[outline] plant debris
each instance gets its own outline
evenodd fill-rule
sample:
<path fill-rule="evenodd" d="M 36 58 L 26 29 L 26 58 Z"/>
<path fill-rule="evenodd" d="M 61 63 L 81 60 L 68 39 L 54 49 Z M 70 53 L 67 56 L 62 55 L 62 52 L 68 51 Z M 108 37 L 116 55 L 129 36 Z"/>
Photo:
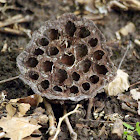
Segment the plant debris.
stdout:
<path fill-rule="evenodd" d="M 120 41 L 121 38 L 121 34 L 123 36 L 127 36 L 128 34 L 132 34 L 136 29 L 134 23 L 130 22 L 128 24 L 123 27 L 118 31 L 116 33 L 117 40 L 118 38 Z"/>
<path fill-rule="evenodd" d="M 123 71 L 119 69 L 117 71 L 117 75 L 113 81 L 108 84 L 105 88 L 106 93 L 107 93 L 111 96 L 116 96 L 120 93 L 124 93 L 122 92 L 127 91 L 130 85 L 128 79 L 128 74 Z"/>
<path fill-rule="evenodd" d="M 140 11 L 140 1 L 138 0 L 113 0 L 108 3 L 108 8 L 111 9 L 111 8 L 114 9 L 118 8 L 125 11 L 130 10 Z"/>
<path fill-rule="evenodd" d="M 0 0 L 0 88 L 0 139 L 7 139 L 38 140 L 51 140 L 56 137 L 56 140 L 82 140 L 93 139 L 97 140 L 130 139 L 139 140 L 140 134 L 140 105 L 139 101 L 140 77 L 140 27 L 139 0 L 63 0 L 31 0 Z M 41 74 L 37 80 L 33 80 L 34 86 L 41 82 L 43 78 L 49 81 L 49 88 L 40 94 L 46 97 L 42 97 L 33 90 L 30 85 L 24 83 L 19 77 L 20 72 L 16 65 L 16 59 L 19 54 L 27 51 L 27 58 L 23 59 L 22 63 L 25 67 L 21 71 L 27 73 L 27 79 L 32 80 L 28 76 L 29 71 L 34 71 Z M 104 85 L 111 83 L 118 77 L 117 70 L 114 69 L 123 70 L 118 80 L 119 87 L 116 82 L 111 88 L 112 96 L 103 89 Z M 113 69 L 110 76 L 110 69 L 105 75 L 98 74 L 95 64 L 103 64 L 107 68 L 109 63 L 109 68 Z M 59 78 L 56 74 L 58 69 L 64 69 L 67 73 L 67 79 L 59 85 L 57 84 Z M 31 57 L 35 57 L 39 64 L 34 68 L 30 68 L 23 63 Z M 53 62 L 53 67 L 51 72 L 45 72 L 43 62 L 47 61 Z M 79 34 L 82 27 L 90 31 L 90 35 L 84 38 Z M 105 53 L 101 60 L 95 60 L 95 52 L 100 50 Z M 89 72 L 84 72 L 88 65 L 89 61 L 85 61 L 83 69 L 81 62 L 87 58 L 92 62 Z M 45 37 L 50 43 L 46 46 L 40 45 L 40 37 Z M 96 46 L 92 48 L 88 41 L 92 38 L 97 38 L 98 42 Z M 99 77 L 98 83 L 90 83 L 90 78 L 93 74 Z M 82 84 L 86 82 L 90 84 L 90 89 L 83 92 Z M 75 26 L 65 29 L 66 23 L 70 20 Z M 75 110 L 77 104 L 83 105 L 76 112 L 68 116 L 71 111 Z M 55 47 L 59 50 L 58 54 L 52 55 L 54 51 L 49 48 Z M 73 93 L 72 86 L 78 87 L 79 93 Z M 62 16 L 67 13 L 74 13 L 68 18 Z M 102 90 L 97 90 L 99 85 L 102 85 Z M 55 97 L 50 100 L 45 95 Z M 115 68 L 111 63 L 110 58 L 114 62 Z M 29 126 L 25 131 L 24 126 Z M 79 43 L 84 45 L 77 47 Z M 83 95 L 88 97 L 81 99 Z M 76 28 L 74 35 L 72 31 Z M 97 53 L 99 57 L 103 54 Z M 112 78 L 107 79 L 108 75 Z M 87 47 L 87 49 L 78 49 Z M 59 86 L 53 89 L 55 85 Z M 37 39 L 34 42 L 33 38 Z M 53 32 L 49 30 L 54 29 Z M 57 68 L 58 65 L 62 67 Z M 31 38 L 30 44 L 28 43 Z M 66 77 L 62 76 L 62 79 Z M 96 92 L 94 94 L 94 88 Z M 46 65 L 45 70 L 48 65 Z M 57 92 L 62 90 L 62 92 Z"/>
<path fill-rule="evenodd" d="M 29 122 L 29 118 L 25 117 L 11 117 L 13 118 L 9 117 L 3 117 L 0 121 L 0 127 L 1 127 L 4 129 L 2 130 L 6 132 L 6 137 L 12 138 L 10 139 L 13 140 L 18 140 L 26 137 L 32 134 L 35 130 L 40 128 L 42 126 L 32 124 Z"/>
<path fill-rule="evenodd" d="M 138 113 L 140 116 L 140 89 L 136 88 L 138 89 L 132 89 L 130 92 L 130 93 L 132 96 L 132 98 L 136 100 L 138 104 Z"/>
<path fill-rule="evenodd" d="M 112 131 L 113 136 L 116 135 L 118 136 L 118 139 L 121 139 L 123 134 L 123 123 L 121 119 L 117 119 L 114 123 L 114 125 Z"/>

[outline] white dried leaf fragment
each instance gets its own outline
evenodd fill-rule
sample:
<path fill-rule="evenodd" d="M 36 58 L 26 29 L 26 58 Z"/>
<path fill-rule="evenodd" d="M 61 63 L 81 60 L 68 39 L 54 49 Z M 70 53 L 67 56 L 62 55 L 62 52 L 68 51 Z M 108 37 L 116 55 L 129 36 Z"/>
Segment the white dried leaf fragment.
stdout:
<path fill-rule="evenodd" d="M 129 22 L 126 26 L 122 27 L 119 31 L 121 35 L 126 36 L 130 33 L 133 33 L 136 29 L 135 25 L 133 24 L 135 23 Z"/>
<path fill-rule="evenodd" d="M 104 87 L 106 93 L 111 96 L 116 96 L 120 93 L 123 93 L 126 89 L 127 91 L 130 85 L 128 79 L 129 75 L 123 71 L 119 69 L 117 70 L 117 74 L 115 78 L 115 79 L 106 86 L 105 85 L 105 89 Z"/>
<path fill-rule="evenodd" d="M 138 115 L 140 115 L 140 90 L 138 89 L 133 89 L 130 91 L 130 95 L 131 94 L 133 99 L 136 100 L 137 100 L 138 104 Z"/>
<path fill-rule="evenodd" d="M 140 98 L 140 91 L 137 91 L 140 89 L 134 89 L 130 90 L 130 92 L 131 96 L 132 94 L 132 98 L 138 101 Z"/>

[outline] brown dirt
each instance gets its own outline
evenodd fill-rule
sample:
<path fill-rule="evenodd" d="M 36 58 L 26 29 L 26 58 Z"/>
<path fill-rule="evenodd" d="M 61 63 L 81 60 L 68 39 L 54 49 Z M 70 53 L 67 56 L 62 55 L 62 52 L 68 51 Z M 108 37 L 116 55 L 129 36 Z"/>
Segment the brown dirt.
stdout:
<path fill-rule="evenodd" d="M 76 6 L 71 2 L 69 1 L 65 3 L 60 0 L 57 2 L 54 0 L 49 0 L 44 4 L 42 5 L 36 0 L 31 1 L 27 0 L 24 2 L 21 0 L 12 0 L 14 1 L 9 1 L 9 5 L 16 5 L 16 7 L 19 7 L 19 10 L 8 10 L 4 13 L 6 14 L 0 13 L 0 20 L 4 20 L 8 17 L 18 14 L 28 15 L 33 15 L 34 19 L 29 23 L 22 23 L 21 25 L 26 28 L 31 30 L 32 32 L 37 29 L 48 19 L 57 17 L 66 12 L 72 12 L 76 10 Z M 125 12 L 121 11 L 111 11 L 103 20 L 101 20 L 102 24 L 96 24 L 101 31 L 102 31 L 106 38 L 108 42 L 112 42 L 116 39 L 115 32 L 125 25 L 130 21 L 134 23 L 136 27 L 136 31 L 132 34 L 122 38 L 121 46 L 116 43 L 110 44 L 110 48 L 113 50 L 113 54 L 112 59 L 117 68 L 126 50 L 126 45 L 129 40 L 133 40 L 139 36 L 140 30 L 140 14 L 137 12 L 129 11 Z M 16 66 L 16 58 L 18 54 L 23 50 L 19 48 L 25 48 L 30 39 L 26 36 L 21 36 L 13 35 L 2 33 L 0 33 L 0 50 L 1 50 L 3 46 L 6 41 L 8 45 L 8 51 L 2 53 L 1 51 L 0 52 L 0 81 L 8 78 L 13 77 L 19 74 L 19 70 Z M 86 113 L 85 113 L 87 106 L 88 101 L 82 102 L 84 106 L 84 109 L 82 109 L 82 114 L 71 115 L 70 120 L 74 128 L 78 134 L 78 140 L 84 140 L 101 139 L 103 140 L 108 139 L 112 140 L 113 139 L 111 135 L 111 130 L 108 124 L 106 125 L 106 129 L 108 136 L 104 135 L 100 137 L 97 136 L 103 125 L 103 123 L 91 121 L 89 122 L 83 122 L 79 121 L 79 117 L 85 119 Z M 139 57 L 140 55 L 140 47 L 133 43 L 131 48 L 130 48 L 126 57 L 121 67 L 121 69 L 125 70 L 129 75 L 130 83 L 131 84 L 135 83 L 140 80 L 140 61 L 134 54 L 134 50 Z M 123 116 L 130 114 L 132 118 L 129 120 L 125 120 L 129 122 L 127 123 L 137 122 L 139 118 L 137 115 L 128 112 L 121 109 L 121 102 L 114 97 L 109 97 L 104 93 L 100 93 L 102 94 L 97 95 L 95 99 L 97 101 L 104 102 L 105 106 L 104 110 L 106 114 L 117 113 Z M 22 97 L 33 94 L 32 90 L 19 79 L 4 83 L 0 85 L 0 92 L 6 89 L 7 93 L 7 99 L 17 98 Z M 67 129 L 65 124 L 63 124 L 59 139 L 62 140 L 71 139 Z M 59 112 L 55 107 L 55 104 L 53 104 L 55 114 L 58 118 L 62 115 L 61 108 Z M 71 110 L 76 106 L 68 104 L 68 110 Z M 80 128 L 75 125 L 81 124 L 86 126 Z M 91 119 L 95 120 L 93 114 Z M 47 139 L 45 134 L 43 139 Z M 138 87 L 138 85 L 134 87 Z M 100 119 L 103 120 L 103 118 Z"/>

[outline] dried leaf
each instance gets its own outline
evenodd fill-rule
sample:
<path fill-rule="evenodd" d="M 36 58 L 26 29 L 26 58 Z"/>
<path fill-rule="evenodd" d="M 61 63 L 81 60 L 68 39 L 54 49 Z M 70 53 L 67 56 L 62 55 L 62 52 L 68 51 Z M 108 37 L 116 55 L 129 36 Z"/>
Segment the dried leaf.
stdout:
<path fill-rule="evenodd" d="M 134 23 L 130 22 L 129 23 L 119 30 L 119 32 L 121 35 L 126 36 L 130 33 L 133 33 L 135 30 L 136 29 Z"/>
<path fill-rule="evenodd" d="M 30 104 L 30 105 L 35 107 L 38 106 L 39 103 L 43 102 L 43 98 L 39 95 L 35 94 L 27 97 L 14 99 L 11 99 L 10 102 L 15 103 L 26 103 Z"/>
<path fill-rule="evenodd" d="M 6 3 L 6 0 L 0 0 L 0 3 Z"/>
<path fill-rule="evenodd" d="M 133 89 L 130 91 L 130 95 L 131 94 L 133 99 L 136 100 L 137 100 L 138 106 L 138 115 L 140 115 L 140 100 L 139 102 L 140 98 L 140 91 L 137 87 L 137 89 Z"/>
<path fill-rule="evenodd" d="M 43 125 L 46 124 L 47 124 L 48 120 L 48 119 L 47 115 L 43 115 L 39 116 L 38 120 L 39 118 L 38 122 Z"/>
<path fill-rule="evenodd" d="M 132 95 L 132 98 L 138 101 L 140 98 L 140 91 L 137 91 L 140 89 L 136 88 L 138 89 L 134 89 L 130 90 L 130 94 Z"/>
<path fill-rule="evenodd" d="M 9 104 L 6 105 L 6 109 L 8 114 L 8 116 L 13 117 L 16 113 L 16 108 L 12 106 L 13 105 L 9 103 Z"/>
<path fill-rule="evenodd" d="M 121 138 L 123 134 L 123 123 L 121 119 L 117 119 L 114 123 L 113 130 L 112 129 L 112 134 L 117 134 L 118 137 Z"/>
<path fill-rule="evenodd" d="M 104 125 L 99 132 L 98 136 L 101 137 L 105 134 L 106 135 L 108 135 L 106 129 L 105 125 Z"/>
<path fill-rule="evenodd" d="M 129 84 L 128 79 L 129 75 L 123 71 L 119 69 L 117 70 L 117 74 L 114 80 L 108 84 L 105 88 L 105 92 L 109 94 L 111 96 L 116 96 L 120 93 L 122 93 L 126 90 L 128 90 L 129 86 Z"/>
<path fill-rule="evenodd" d="M 19 116 L 24 116 L 26 113 L 30 108 L 30 104 L 20 103 L 18 106 L 19 114 L 18 112 Z"/>
<path fill-rule="evenodd" d="M 18 101 L 18 103 L 28 103 L 32 106 L 38 106 L 39 103 L 43 102 L 43 98 L 39 95 L 35 94 L 24 98 L 20 98 Z"/>
<path fill-rule="evenodd" d="M 45 113 L 45 109 L 41 108 L 42 107 L 38 107 L 34 110 L 34 114 L 44 114 Z"/>
<path fill-rule="evenodd" d="M 33 124 L 37 122 L 38 123 L 43 125 L 47 124 L 48 120 L 48 117 L 45 112 L 45 109 L 43 109 L 40 107 L 39 107 L 35 109 L 33 114 L 32 115 L 31 120 L 30 120 Z M 44 113 L 45 113 L 45 114 L 44 115 Z"/>
<path fill-rule="evenodd" d="M 12 117 L 15 116 L 20 117 L 25 115 L 26 113 L 30 108 L 30 104 L 20 103 L 10 102 L 13 101 L 13 100 L 10 100 L 9 104 L 6 105 L 6 109 L 8 113 L 8 116 Z M 15 98 L 14 100 L 17 101 Z"/>
<path fill-rule="evenodd" d="M 31 135 L 32 134 L 34 130 L 38 129 L 42 126 L 38 125 L 34 125 L 30 123 L 29 122 L 29 118 L 25 117 L 19 117 L 21 118 L 15 117 L 10 118 L 6 117 L 3 117 L 0 121 L 0 127 L 1 127 L 4 129 L 2 130 L 6 132 L 6 137 L 12 138 L 10 139 L 13 140 L 21 140 L 21 139 Z"/>

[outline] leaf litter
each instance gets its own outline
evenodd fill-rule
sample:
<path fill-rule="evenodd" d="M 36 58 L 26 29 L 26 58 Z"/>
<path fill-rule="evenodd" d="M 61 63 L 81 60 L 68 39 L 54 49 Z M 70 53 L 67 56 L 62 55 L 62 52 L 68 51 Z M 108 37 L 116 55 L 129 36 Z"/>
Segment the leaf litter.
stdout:
<path fill-rule="evenodd" d="M 5 102 L 7 102 L 6 106 L 6 110 L 8 115 L 7 117 L 1 117 L 0 123 L 2 119 L 3 120 L 8 124 L 15 122 L 15 124 L 21 121 L 26 123 L 30 125 L 38 126 L 39 127 L 38 123 L 43 126 L 44 123 L 48 129 L 49 127 L 47 123 L 48 123 L 48 117 L 45 112 L 46 111 L 36 106 L 40 105 L 39 104 L 38 101 L 31 98 L 30 96 L 26 99 L 22 99 L 14 102 L 14 101 L 11 102 L 6 100 L 5 94 L 0 94 L 2 95 L 0 99 L 1 103 L 5 104 Z M 122 91 L 124 94 L 121 94 L 121 91 L 119 92 L 116 93 L 118 99 L 120 103 L 118 104 L 116 103 L 116 99 L 114 103 L 111 101 L 115 98 L 113 97 L 107 97 L 102 94 L 100 94 L 104 96 L 97 95 L 96 100 L 100 100 L 103 104 L 101 108 L 97 106 L 93 106 L 92 110 L 98 110 L 97 112 L 101 113 L 106 107 L 104 102 L 104 98 L 106 101 L 110 99 L 110 103 L 118 105 L 120 108 L 122 104 L 127 106 L 129 108 L 124 108 L 125 112 L 123 111 L 117 113 L 119 114 L 124 113 L 119 119 L 128 121 L 131 123 L 135 122 L 139 120 L 137 116 L 134 112 L 135 110 L 136 114 L 138 110 L 140 105 L 138 104 L 139 100 L 139 88 L 138 90 L 139 85 L 137 80 L 138 80 L 138 74 L 137 66 L 133 72 L 132 69 L 132 63 L 130 63 L 130 65 L 126 67 L 124 64 L 123 67 L 128 74 L 129 75 L 130 83 L 134 83 L 134 89 L 132 89 L 131 85 L 129 85 L 128 81 L 128 77 L 126 78 L 127 80 L 128 86 L 130 86 L 130 93 L 128 90 L 126 93 L 125 88 Z M 94 123 L 89 124 L 90 120 L 86 121 L 89 123 L 78 124 L 81 126 L 81 130 L 83 130 L 82 134 L 79 129 L 78 132 L 78 138 L 84 138 L 83 134 L 87 135 L 87 137 L 91 137 L 90 136 L 91 131 L 95 139 L 97 138 L 98 131 L 97 130 L 96 124 L 98 121 L 111 124 L 109 123 L 115 124 L 115 119 L 116 121 L 115 114 L 115 108 L 111 116 L 111 113 L 109 118 L 115 118 L 110 120 L 112 120 L 112 122 L 108 122 L 107 123 L 108 119 L 103 119 L 102 121 L 103 116 L 101 117 L 96 117 L 99 119 L 97 120 L 93 117 L 94 112 L 91 116 L 91 118 Z M 134 40 L 138 46 L 140 37 L 136 35 L 137 33 L 138 28 L 137 24 L 137 20 L 136 19 L 131 22 L 136 24 L 135 25 L 136 30 L 129 33 L 125 36 L 122 35 L 121 38 L 120 43 L 124 43 L 122 48 L 121 49 L 123 50 L 126 42 L 124 41 L 129 40 L 129 38 L 132 34 L 131 38 L 133 42 Z M 105 21 L 100 22 L 104 17 L 105 19 L 104 13 L 101 13 L 100 8 L 100 3 L 96 8 L 91 10 L 98 12 L 98 15 L 95 22 L 96 23 L 100 26 L 105 26 L 107 25 Z M 120 0 L 118 2 L 122 4 L 122 5 L 126 7 L 127 11 L 130 9 L 134 10 L 137 8 L 132 8 L 132 3 L 136 5 L 137 1 L 133 1 L 129 0 L 125 2 L 125 3 Z M 139 57 L 135 60 L 133 56 L 129 56 L 129 54 L 128 54 L 125 62 L 123 63 L 129 62 L 134 59 L 139 65 Z M 102 130 L 102 134 L 106 133 L 107 135 L 110 134 L 105 131 L 109 132 L 107 129 L 108 124 L 106 127 L 100 127 L 100 125 L 97 125 L 99 130 Z M 118 27 L 115 31 L 117 31 L 126 25 L 127 25 L 128 21 L 132 21 L 130 17 L 129 20 Z M 37 108 L 36 111 L 33 108 L 33 113 L 27 115 L 26 111 L 28 111 L 33 107 Z M 87 14 L 82 16 L 86 16 L 90 18 L 96 16 L 92 13 L 91 15 Z M 27 137 L 24 139 L 35 139 L 34 137 L 30 136 L 29 132 Z M 63 131 L 63 126 L 66 130 L 66 126 L 64 124 L 60 127 L 64 135 L 65 131 Z M 71 119 L 74 115 L 74 114 L 69 117 L 70 121 L 73 125 L 75 121 L 71 121 Z M 137 46 L 136 46 L 131 50 L 135 50 L 137 54 L 138 53 Z M 43 118 L 43 121 L 40 121 L 39 115 L 46 115 L 41 117 Z M 63 5 L 60 12 L 65 11 L 65 7 Z M 35 8 L 33 9 L 32 10 L 31 5 L 27 7 L 33 11 L 35 11 Z M 107 117 L 108 113 L 106 110 L 103 114 Z M 74 108 L 73 107 L 69 107 L 71 108 L 67 110 L 70 111 Z M 6 49 L 1 53 L 6 53 L 7 49 Z M 110 10 L 115 9 L 112 5 Z M 5 3 L 7 2 L 2 0 L 0 2 Z M 19 0 L 17 1 L 21 4 L 23 3 Z M 120 7 L 120 11 L 125 9 Z M 5 42 L 8 44 L 8 48 L 9 48 L 9 42 Z M 8 27 L 15 29 L 11 25 L 11 27 L 10 26 Z M 109 32 L 107 29 L 107 33 L 109 36 Z M 77 116 L 73 119 L 77 120 Z M 37 23 L 34 28 L 37 28 Z M 36 118 L 32 121 L 31 118 Z M 43 3 L 42 0 L 40 3 L 44 4 Z M 127 2 L 128 3 L 131 2 L 128 6 Z M 133 6 L 134 7 L 138 7 L 138 3 L 137 6 Z M 4 47 L 4 44 L 0 45 Z M 61 131 L 59 135 L 60 137 L 61 135 Z M 39 136 L 37 139 L 41 139 Z M 137 78 L 133 77 L 136 75 Z M 59 11 L 56 15 L 58 14 L 59 16 Z M 86 111 L 84 107 L 83 109 L 85 111 Z M 127 31 L 125 32 L 129 32 L 129 30 Z M 114 31 L 114 35 L 115 37 L 115 33 Z M 81 118 L 83 117 L 81 114 Z M 34 132 L 30 132 L 31 134 Z M 5 20 L 3 21 L 6 21 L 6 17 Z M 9 85 L 9 83 L 6 84 Z M 15 98 L 17 98 L 16 95 Z M 24 3 L 23 6 L 25 5 Z M 117 10 L 119 9 L 118 7 Z M 114 25 L 113 28 L 115 27 Z M 126 90 L 128 89 L 127 87 Z M 133 126 L 135 125 L 134 123 Z M 89 128 L 92 127 L 91 129 Z M 93 131 L 90 130 L 92 129 Z"/>

